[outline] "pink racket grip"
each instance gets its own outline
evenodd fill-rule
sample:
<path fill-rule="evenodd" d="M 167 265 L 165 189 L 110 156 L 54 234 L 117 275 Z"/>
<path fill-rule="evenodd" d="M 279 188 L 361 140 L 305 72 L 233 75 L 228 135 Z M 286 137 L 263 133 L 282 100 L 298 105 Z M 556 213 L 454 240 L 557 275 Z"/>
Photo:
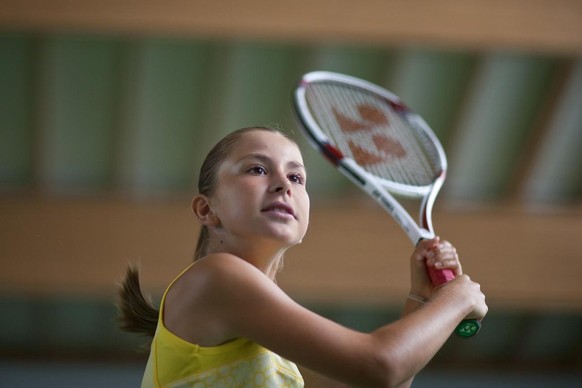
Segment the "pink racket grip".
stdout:
<path fill-rule="evenodd" d="M 433 267 L 427 266 L 427 270 L 432 283 L 435 286 L 439 286 L 449 281 L 453 280 L 456 277 L 451 269 L 438 270 Z"/>

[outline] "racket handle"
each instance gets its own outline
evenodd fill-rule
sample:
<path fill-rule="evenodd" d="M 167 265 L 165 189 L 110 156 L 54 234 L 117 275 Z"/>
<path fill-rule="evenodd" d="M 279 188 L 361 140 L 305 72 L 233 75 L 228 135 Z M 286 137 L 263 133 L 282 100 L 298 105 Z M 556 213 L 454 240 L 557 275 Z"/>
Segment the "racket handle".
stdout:
<path fill-rule="evenodd" d="M 427 266 L 428 273 L 432 283 L 435 286 L 439 286 L 452 280 L 456 277 L 451 269 L 438 270 L 433 267 Z"/>
<path fill-rule="evenodd" d="M 475 335 L 480 330 L 481 326 L 481 322 L 476 320 L 463 320 L 457 327 L 455 330 L 455 333 L 462 338 L 469 338 Z M 432 283 L 435 287 L 443 284 L 455 278 L 453 271 L 449 269 L 438 270 L 433 267 L 427 267 L 428 273 Z"/>

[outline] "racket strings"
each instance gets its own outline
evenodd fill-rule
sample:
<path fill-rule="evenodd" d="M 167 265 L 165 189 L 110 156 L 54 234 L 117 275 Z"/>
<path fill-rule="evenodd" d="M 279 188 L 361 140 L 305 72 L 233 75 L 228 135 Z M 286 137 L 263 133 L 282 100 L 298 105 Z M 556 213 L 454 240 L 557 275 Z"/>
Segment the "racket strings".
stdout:
<path fill-rule="evenodd" d="M 423 186 L 431 184 L 442 171 L 440 159 L 432 141 L 417 121 L 404 110 L 395 110 L 385 98 L 355 87 L 322 82 L 309 85 L 306 91 L 306 100 L 313 116 L 332 144 L 345 156 L 355 160 L 359 165 L 369 172 L 384 179 L 408 185 Z"/>

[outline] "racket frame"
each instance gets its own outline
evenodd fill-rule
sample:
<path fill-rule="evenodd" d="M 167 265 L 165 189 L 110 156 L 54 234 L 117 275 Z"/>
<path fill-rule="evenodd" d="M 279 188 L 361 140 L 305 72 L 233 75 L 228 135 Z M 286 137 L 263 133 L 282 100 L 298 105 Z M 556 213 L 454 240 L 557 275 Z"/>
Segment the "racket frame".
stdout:
<path fill-rule="evenodd" d="M 396 95 L 374 84 L 351 76 L 325 71 L 316 71 L 304 75 L 299 86 L 295 91 L 294 100 L 296 112 L 303 112 L 297 115 L 303 129 L 312 145 L 323 153 L 336 167 L 343 174 L 366 192 L 391 215 L 415 246 L 421 239 L 429 239 L 435 236 L 432 221 L 432 209 L 437 196 L 445 180 L 447 165 L 446 157 L 443 148 L 435 134 L 421 117 L 407 108 Z M 391 105 L 399 107 L 398 112 L 407 122 L 423 131 L 434 144 L 442 168 L 441 173 L 431 184 L 423 186 L 413 186 L 387 180 L 370 173 L 360 166 L 351 158 L 344 156 L 328 139 L 313 116 L 307 102 L 306 91 L 308 84 L 320 82 L 337 82 L 364 89 L 379 96 Z M 409 212 L 397 201 L 393 195 L 414 199 L 421 199 L 418 218 L 418 222 L 414 221 Z"/>

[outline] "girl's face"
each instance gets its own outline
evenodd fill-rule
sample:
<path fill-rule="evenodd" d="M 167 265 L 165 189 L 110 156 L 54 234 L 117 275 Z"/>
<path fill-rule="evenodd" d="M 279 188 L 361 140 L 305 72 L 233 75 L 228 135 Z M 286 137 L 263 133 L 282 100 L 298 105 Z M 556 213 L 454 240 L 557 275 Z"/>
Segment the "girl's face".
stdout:
<path fill-rule="evenodd" d="M 216 189 L 210 199 L 210 205 L 219 222 L 217 230 L 220 235 L 221 243 L 232 248 L 247 243 L 256 244 L 262 242 L 275 243 L 284 248 L 300 243 L 306 232 L 309 219 L 309 199 L 306 189 L 306 174 L 301 154 L 296 144 L 280 134 L 261 130 L 255 130 L 242 135 L 237 144 L 218 170 L 218 177 Z"/>

